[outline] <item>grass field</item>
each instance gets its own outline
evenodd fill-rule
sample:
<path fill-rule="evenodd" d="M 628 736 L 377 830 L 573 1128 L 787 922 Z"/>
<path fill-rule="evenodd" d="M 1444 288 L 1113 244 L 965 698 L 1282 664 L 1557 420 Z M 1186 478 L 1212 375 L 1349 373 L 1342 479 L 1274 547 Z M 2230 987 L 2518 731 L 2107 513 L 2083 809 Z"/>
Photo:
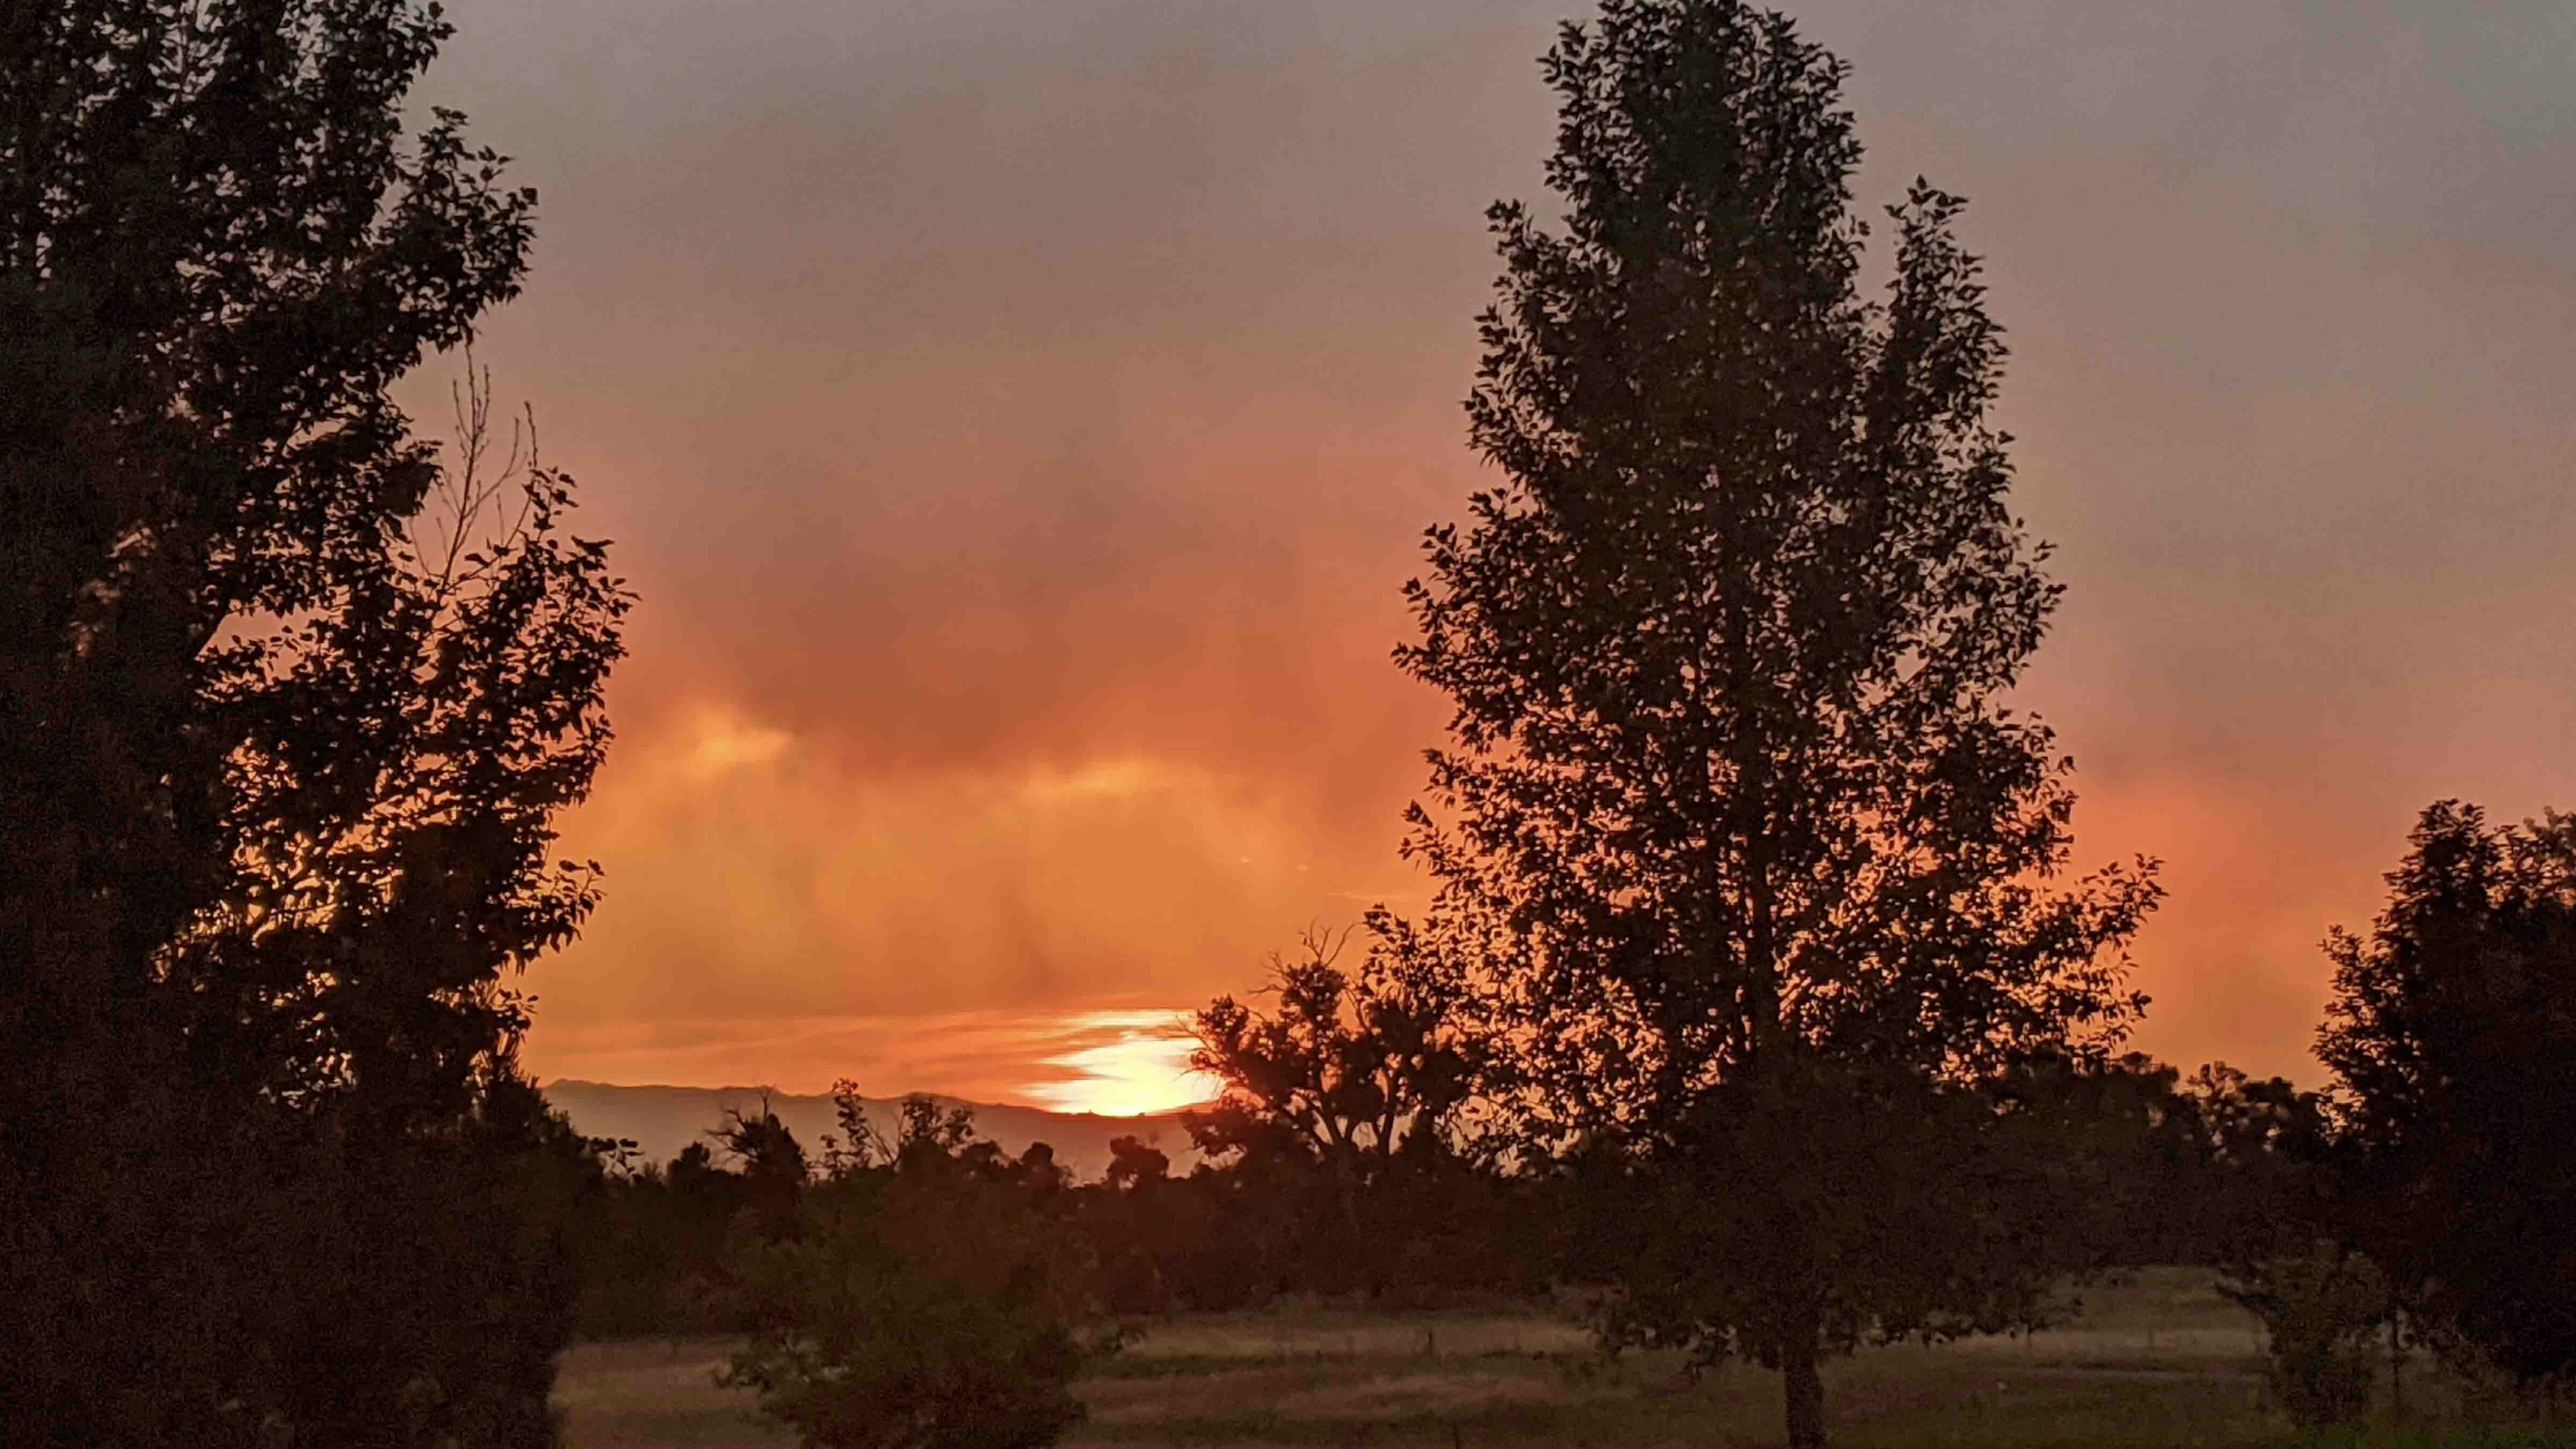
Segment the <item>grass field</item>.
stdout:
<path fill-rule="evenodd" d="M 1604 1361 L 1580 1327 L 1539 1314 L 1389 1313 L 1302 1307 L 1256 1313 L 1190 1316 L 1162 1322 L 1080 1386 L 1092 1414 L 1067 1445 L 1253 1446 L 1597 1446 L 1766 1445 L 1780 1442 L 1777 1377 L 1740 1365 L 1693 1380 L 1670 1358 L 1640 1354 Z M 2463 1428 L 2374 1429 L 2323 1442 L 2300 1440 L 2263 1404 L 2257 1325 L 2218 1295 L 2207 1273 L 2150 1269 L 2124 1284 L 2090 1290 L 2082 1314 L 2064 1328 L 2022 1337 L 1867 1351 L 1828 1370 L 1835 1443 L 1845 1446 L 2172 1446 L 2558 1444 L 2576 1439 Z M 702 1340 L 583 1345 L 566 1356 L 560 1390 L 572 1449 L 638 1449 L 655 1446 L 793 1446 L 793 1438 L 756 1418 L 749 1396 L 714 1388 L 711 1374 L 727 1345 Z M 2442 1398 L 2429 1372 L 2408 1390 L 2418 1406 L 2438 1408 Z"/>

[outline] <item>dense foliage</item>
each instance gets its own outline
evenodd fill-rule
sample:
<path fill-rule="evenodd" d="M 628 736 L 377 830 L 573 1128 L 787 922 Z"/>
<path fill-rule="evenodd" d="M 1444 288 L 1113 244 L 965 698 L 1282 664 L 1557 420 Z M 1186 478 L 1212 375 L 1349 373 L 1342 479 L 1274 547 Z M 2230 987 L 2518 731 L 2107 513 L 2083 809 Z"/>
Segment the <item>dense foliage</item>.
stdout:
<path fill-rule="evenodd" d="M 2404 861 L 2388 877 L 2390 900 L 2368 940 L 2339 930 L 2328 940 L 2335 990 L 2316 1049 L 2341 1088 L 2345 1236 L 2376 1260 L 2408 1307 L 2513 1375 L 2532 1382 L 2576 1371 L 2576 1092 L 2576 839 L 2576 818 L 2556 814 L 2517 826 L 2491 826 L 2477 807 L 2443 800 L 2423 811 Z"/>
<path fill-rule="evenodd" d="M 566 533 L 571 484 L 525 450 L 502 456 L 482 382 L 463 389 L 461 453 L 443 460 L 390 399 L 395 381 L 519 288 L 534 204 L 443 110 L 407 130 L 403 98 L 449 31 L 435 12 L 385 0 L 49 0 L 0 12 L 0 814 L 0 950 L 13 984 L 0 1006 L 0 1137 L 10 1170 L 0 1185 L 0 1418 L 81 1443 L 220 1443 L 291 1432 L 317 1442 L 540 1443 L 565 1315 L 559 1208 L 596 1164 L 517 1080 L 510 1052 L 527 1012 L 509 977 L 574 933 L 595 900 L 594 872 L 552 858 L 554 816 L 585 793 L 610 735 L 599 703 L 628 600 L 599 546 Z"/>

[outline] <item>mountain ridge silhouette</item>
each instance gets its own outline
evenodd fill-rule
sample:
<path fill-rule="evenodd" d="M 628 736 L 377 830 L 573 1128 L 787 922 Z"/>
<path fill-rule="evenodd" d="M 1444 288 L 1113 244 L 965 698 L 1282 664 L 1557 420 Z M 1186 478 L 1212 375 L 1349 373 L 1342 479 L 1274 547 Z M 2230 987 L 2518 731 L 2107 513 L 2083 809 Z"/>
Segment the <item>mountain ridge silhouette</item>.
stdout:
<path fill-rule="evenodd" d="M 560 1077 L 540 1084 L 540 1092 L 585 1135 L 633 1140 L 645 1160 L 665 1165 L 692 1142 L 709 1141 L 708 1133 L 722 1123 L 727 1109 L 756 1113 L 764 1100 L 812 1156 L 818 1157 L 824 1133 L 839 1133 L 836 1104 L 828 1093 L 797 1094 L 754 1086 L 693 1087 L 658 1084 L 616 1084 Z M 926 1093 L 944 1108 L 963 1105 L 973 1111 L 976 1131 L 1015 1156 L 1035 1141 L 1045 1141 L 1078 1182 L 1103 1177 L 1110 1160 L 1109 1142 L 1116 1137 L 1135 1136 L 1169 1154 L 1175 1173 L 1184 1173 L 1199 1161 L 1177 1111 L 1129 1116 L 1064 1112 L 1015 1104 L 980 1102 L 943 1093 Z M 873 1127 L 892 1137 L 903 1095 L 861 1098 Z"/>

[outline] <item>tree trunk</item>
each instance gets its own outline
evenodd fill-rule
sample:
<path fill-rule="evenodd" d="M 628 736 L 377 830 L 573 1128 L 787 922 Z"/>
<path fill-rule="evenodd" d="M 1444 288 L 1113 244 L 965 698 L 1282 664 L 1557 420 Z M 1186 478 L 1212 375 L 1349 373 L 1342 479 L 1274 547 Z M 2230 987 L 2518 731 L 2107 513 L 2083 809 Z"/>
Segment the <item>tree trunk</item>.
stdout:
<path fill-rule="evenodd" d="M 1783 1385 L 1785 1417 L 1789 1449 L 1823 1449 L 1826 1444 L 1825 1398 L 1815 1337 L 1812 1333 L 1793 1337 L 1782 1345 L 1780 1362 Z"/>
<path fill-rule="evenodd" d="M 2407 1418 L 2403 1382 L 2404 1362 L 2402 1338 L 2402 1311 L 2392 1311 L 2389 1322 L 2388 1339 L 2392 1418 L 2401 1423 Z"/>

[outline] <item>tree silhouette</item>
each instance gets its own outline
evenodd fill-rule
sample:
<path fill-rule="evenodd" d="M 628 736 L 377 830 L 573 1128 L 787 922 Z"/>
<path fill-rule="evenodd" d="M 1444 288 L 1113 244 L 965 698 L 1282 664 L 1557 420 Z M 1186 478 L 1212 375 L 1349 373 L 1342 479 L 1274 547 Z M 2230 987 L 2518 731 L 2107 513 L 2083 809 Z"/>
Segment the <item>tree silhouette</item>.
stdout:
<path fill-rule="evenodd" d="M 771 1109 L 766 1091 L 757 1115 L 727 1108 L 721 1125 L 708 1133 L 743 1177 L 746 1204 L 754 1219 L 753 1230 L 768 1238 L 792 1237 L 796 1231 L 800 1196 L 813 1172 L 801 1143 Z"/>
<path fill-rule="evenodd" d="M 1488 1047 L 1471 1029 L 1469 963 L 1454 935 L 1437 922 L 1427 930 L 1377 907 L 1361 922 L 1369 941 L 1355 970 L 1338 964 L 1351 932 L 1307 931 L 1297 960 L 1273 955 L 1265 994 L 1277 1003 L 1267 1011 L 1223 995 L 1192 1015 L 1192 1068 L 1223 1083 L 1216 1102 L 1183 1115 L 1200 1153 L 1216 1159 L 1277 1140 L 1353 1183 L 1378 1177 L 1402 1154 L 1435 1156 L 1455 1150 L 1457 1119 L 1478 1088 Z"/>
<path fill-rule="evenodd" d="M 1473 443 L 1506 477 L 1426 540 L 1429 577 L 1407 586 L 1421 636 L 1397 660 L 1452 699 L 1451 748 L 1432 752 L 1431 795 L 1445 821 L 1417 807 L 1411 843 L 1457 909 L 1498 912 L 1527 947 L 1505 974 L 1525 1088 L 1515 1105 L 1534 1144 L 1589 1147 L 1678 1180 L 1665 1190 L 1728 1215 L 1729 1254 L 1662 1307 L 1657 1334 L 1779 1365 L 1793 1444 L 1823 1441 L 1819 1354 L 1876 1331 L 1939 1327 L 1943 1283 L 1974 1323 L 1990 1305 L 1917 1235 L 1906 1255 L 1846 1234 L 1886 1226 L 1866 1202 L 1920 1190 L 1933 1208 L 1966 1200 L 1888 1168 L 1941 1172 L 1901 1122 L 1971 1123 L 1937 1090 L 2036 1052 L 2099 1053 L 2143 1004 L 2123 988 L 2124 944 L 2157 897 L 2148 863 L 2052 889 L 2069 853 L 2070 771 L 2043 724 L 2002 707 L 2059 596 L 2007 500 L 2006 438 L 1986 420 L 2004 350 L 1971 258 L 1951 234 L 1961 202 L 1919 181 L 1895 209 L 1896 279 L 1884 305 L 1858 296 L 1863 227 L 1846 210 L 1859 147 L 1839 93 L 1846 68 L 1777 15 L 1725 0 L 1606 0 L 1596 26 L 1568 25 L 1544 62 L 1561 114 L 1547 181 L 1561 196 L 1561 230 L 1514 202 L 1490 213 L 1505 268 L 1469 410 Z"/>
<path fill-rule="evenodd" d="M 1133 1135 L 1113 1138 L 1110 1143 L 1111 1163 L 1106 1172 L 1105 1183 L 1112 1192 L 1126 1192 L 1168 1181 L 1170 1162 L 1168 1155 Z"/>
<path fill-rule="evenodd" d="M 1377 906 L 1352 930 L 1306 932 L 1298 959 L 1272 956 L 1267 1007 L 1221 996 L 1193 1015 L 1193 1067 L 1224 1084 L 1217 1100 L 1182 1117 L 1203 1159 L 1220 1165 L 1267 1210 L 1271 1246 L 1311 1288 L 1364 1287 L 1374 1295 L 1430 1288 L 1491 1256 L 1460 1240 L 1478 1227 L 1473 1209 L 1484 1205 L 1479 1169 L 1494 1140 L 1472 1120 L 1494 1052 L 1474 1012 L 1473 975 L 1489 944 L 1464 921 L 1443 915 L 1416 924 Z M 1365 933 L 1366 947 L 1355 967 L 1340 964 L 1354 930 Z"/>
<path fill-rule="evenodd" d="M 0 816 L 0 951 L 14 984 L 0 1010 L 0 1134 L 10 1170 L 0 1196 L 0 1337 L 12 1343 L 0 1416 L 82 1442 L 219 1443 L 281 1433 L 357 1445 L 408 1433 L 481 1444 L 542 1437 L 555 1347 L 558 1182 L 589 1150 L 528 1099 L 510 1053 L 527 1013 L 510 975 L 573 934 L 595 900 L 592 869 L 554 859 L 553 817 L 585 793 L 609 736 L 599 699 L 628 600 L 598 544 L 569 536 L 570 482 L 524 448 L 505 454 L 480 376 L 460 393 L 461 455 L 443 460 L 390 399 L 392 383 L 519 288 L 535 204 L 444 110 L 407 129 L 403 98 L 450 30 L 435 12 L 392 0 L 49 0 L 0 12 Z"/>
<path fill-rule="evenodd" d="M 2340 1084 L 2349 1232 L 2386 1272 L 2411 1311 L 2450 1329 L 2512 1373 L 2530 1381 L 2576 1369 L 2576 1103 L 2567 1086 L 2576 1076 L 2576 817 L 2550 813 L 2543 821 L 2491 828 L 2478 807 L 2447 799 L 2424 809 L 2399 868 L 2389 874 L 2390 900 L 2368 940 L 2338 929 L 2326 942 L 2335 969 L 2332 1001 L 2316 1049 Z"/>

